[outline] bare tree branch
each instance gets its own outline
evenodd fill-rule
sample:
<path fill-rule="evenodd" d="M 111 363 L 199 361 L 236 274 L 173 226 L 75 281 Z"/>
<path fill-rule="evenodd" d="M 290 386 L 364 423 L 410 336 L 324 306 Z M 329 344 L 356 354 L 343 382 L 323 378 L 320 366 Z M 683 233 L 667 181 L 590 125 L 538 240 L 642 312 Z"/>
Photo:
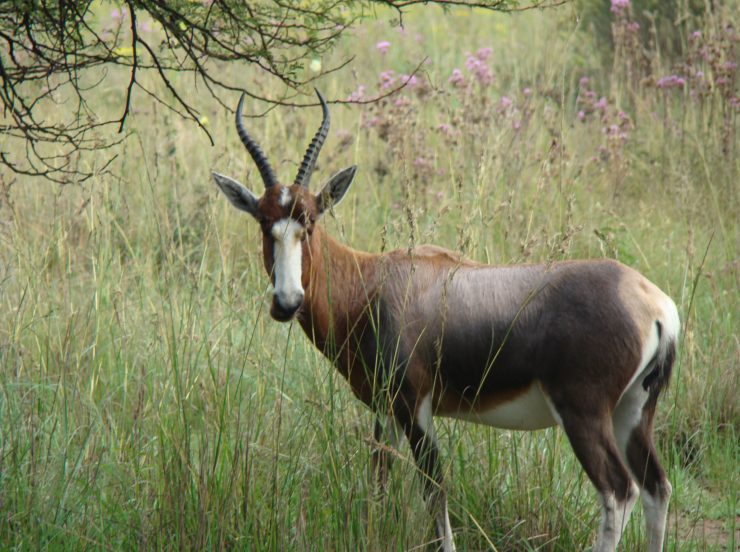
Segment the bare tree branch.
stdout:
<path fill-rule="evenodd" d="M 16 147 L 0 152 L 0 163 L 18 175 L 41 176 L 60 183 L 85 180 L 109 165 L 110 159 L 91 170 L 82 170 L 77 160 L 84 154 L 109 149 L 127 137 L 124 131 L 137 92 L 150 96 L 180 116 L 194 121 L 213 143 L 213 139 L 175 74 L 188 73 L 205 86 L 213 98 L 224 106 L 226 93 L 243 89 L 244 83 L 230 81 L 224 68 L 232 64 L 247 64 L 279 83 L 278 92 L 268 98 L 255 84 L 244 90 L 248 96 L 269 106 L 282 105 L 294 106 L 313 105 L 294 101 L 311 81 L 345 67 L 352 59 L 345 59 L 315 75 L 304 69 L 309 59 L 329 52 L 343 32 L 358 22 L 374 5 L 392 8 L 402 18 L 405 9 L 418 4 L 510 11 L 560 4 L 568 0 L 532 0 L 525 3 L 515 0 L 315 0 L 309 3 L 287 0 L 255 3 L 238 0 L 202 0 L 198 2 L 173 2 L 166 0 L 122 0 L 119 5 L 112 4 L 112 16 L 107 23 L 99 14 L 105 4 L 92 0 L 6 0 L 0 3 L 0 129 Z M 115 67 L 124 67 L 130 72 L 119 116 L 100 120 L 92 102 L 95 86 L 110 77 Z M 148 79 L 145 87 L 140 78 L 149 72 L 169 93 L 161 98 Z M 353 103 L 367 103 L 381 100 L 383 96 Z M 109 132 L 116 127 L 118 135 Z"/>
<path fill-rule="evenodd" d="M 127 0 L 127 5 L 130 11 L 130 15 L 131 25 L 130 25 L 132 37 L 131 42 L 133 60 L 130 80 L 127 89 L 124 111 L 121 117 L 118 131 L 123 133 L 125 119 L 129 113 L 133 88 L 136 81 L 136 74 L 138 66 L 137 46 L 138 38 L 136 10 L 131 0 Z"/>

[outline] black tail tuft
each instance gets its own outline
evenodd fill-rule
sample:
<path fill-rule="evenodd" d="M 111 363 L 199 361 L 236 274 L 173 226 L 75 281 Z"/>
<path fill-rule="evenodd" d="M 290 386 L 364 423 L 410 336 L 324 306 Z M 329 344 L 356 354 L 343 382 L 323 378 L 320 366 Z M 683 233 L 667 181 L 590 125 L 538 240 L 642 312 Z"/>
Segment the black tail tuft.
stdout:
<path fill-rule="evenodd" d="M 661 322 L 656 321 L 659 345 L 654 357 L 649 363 L 650 368 L 642 383 L 643 387 L 652 396 L 656 397 L 669 382 L 675 357 L 676 351 L 675 341 L 672 340 L 663 344 L 663 334 Z"/>

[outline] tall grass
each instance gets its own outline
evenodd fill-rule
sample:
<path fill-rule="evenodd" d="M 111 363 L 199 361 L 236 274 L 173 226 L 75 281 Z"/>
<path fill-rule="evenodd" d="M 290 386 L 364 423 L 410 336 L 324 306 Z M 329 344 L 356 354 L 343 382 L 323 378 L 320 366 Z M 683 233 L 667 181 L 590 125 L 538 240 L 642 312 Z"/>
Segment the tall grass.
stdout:
<path fill-rule="evenodd" d="M 261 264 L 259 228 L 218 197 L 208 173 L 213 169 L 242 178 L 259 191 L 258 175 L 235 136 L 232 116 L 205 97 L 199 98 L 218 146 L 210 149 L 198 131 L 140 96 L 134 106 L 131 137 L 121 144 L 111 170 L 86 185 L 61 187 L 1 174 L 6 195 L 0 211 L 0 545 L 1 549 L 86 549 L 411 550 L 433 538 L 408 448 L 399 451 L 386 499 L 375 496 L 368 470 L 372 418 L 295 325 L 278 325 L 267 316 L 268 282 Z M 676 300 L 684 323 L 678 362 L 656 421 L 657 442 L 674 485 L 667 550 L 733 550 L 738 546 L 739 382 L 740 244 L 736 110 L 716 85 L 706 97 L 620 78 L 625 66 L 601 67 L 568 9 L 503 17 L 472 11 L 439 12 L 428 8 L 407 15 L 403 33 L 387 25 L 388 14 L 356 30 L 332 56 L 357 55 L 353 70 L 324 78 L 319 85 L 327 97 L 345 98 L 363 85 L 365 98 L 382 92 L 382 71 L 387 82 L 410 72 L 425 55 L 429 60 L 406 90 L 373 106 L 332 107 L 333 127 L 314 179 L 356 162 L 361 171 L 345 203 L 323 221 L 331 233 L 357 248 L 380 251 L 431 241 L 487 262 L 502 263 L 585 257 L 615 257 L 637 268 Z M 573 550 L 588 547 L 598 522 L 596 497 L 561 431 L 516 433 L 439 420 L 455 536 L 462 550 Z M 285 109 L 248 122 L 284 180 L 292 177 L 320 115 L 314 109 Z M 639 549 L 644 538 L 639 507 L 625 535 L 624 550 Z M 701 30 L 709 42 L 738 11 L 735 2 Z M 123 99 L 127 75 L 120 74 L 121 87 L 101 92 L 101 104 Z M 657 61 L 651 70 L 654 81 L 676 70 Z M 384 55 L 375 46 L 380 40 L 392 43 Z M 450 78 L 457 67 L 464 82 Z M 258 79 L 245 69 L 245 83 Z"/>

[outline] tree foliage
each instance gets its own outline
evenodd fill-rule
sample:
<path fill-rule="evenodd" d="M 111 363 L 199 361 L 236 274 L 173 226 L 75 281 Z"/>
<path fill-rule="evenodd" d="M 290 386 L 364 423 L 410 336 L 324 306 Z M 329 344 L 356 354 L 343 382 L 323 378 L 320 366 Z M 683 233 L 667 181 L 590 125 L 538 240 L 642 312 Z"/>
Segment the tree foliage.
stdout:
<path fill-rule="evenodd" d="M 517 0 L 348 0 L 263 0 L 256 2 L 229 0 L 127 0 L 115 3 L 97 0 L 7 0 L 0 4 L 0 94 L 3 110 L 0 126 L 6 137 L 0 144 L 0 162 L 16 174 L 40 176 L 63 183 L 91 177 L 94 170 L 82 170 L 76 160 L 84 153 L 106 149 L 123 139 L 133 97 L 139 94 L 148 95 L 176 113 L 195 122 L 211 138 L 180 80 L 172 78 L 182 72 L 193 76 L 186 81 L 203 85 L 213 99 L 224 104 L 225 92 L 238 90 L 264 102 L 296 105 L 296 99 L 306 85 L 323 74 L 340 69 L 351 60 L 345 60 L 316 74 L 304 70 L 308 61 L 329 51 L 342 33 L 382 5 L 394 9 L 402 22 L 404 10 L 415 4 L 435 4 L 450 8 L 464 6 L 506 11 L 559 2 L 536 0 L 521 6 Z M 110 78 L 117 66 L 128 74 L 124 98 L 115 117 L 100 117 L 89 102 L 98 85 Z M 248 82 L 231 82 L 229 64 L 248 64 L 281 84 L 269 98 Z M 153 73 L 156 79 L 141 79 L 145 73 Z"/>

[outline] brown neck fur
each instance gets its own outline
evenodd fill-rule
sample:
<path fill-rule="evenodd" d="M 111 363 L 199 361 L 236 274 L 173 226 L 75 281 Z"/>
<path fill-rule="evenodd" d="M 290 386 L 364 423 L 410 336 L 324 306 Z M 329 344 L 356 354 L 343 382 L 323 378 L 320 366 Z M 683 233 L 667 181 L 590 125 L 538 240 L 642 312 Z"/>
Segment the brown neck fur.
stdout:
<path fill-rule="evenodd" d="M 308 252 L 311 256 L 309 282 L 299 318 L 300 323 L 306 334 L 324 354 L 333 359 L 345 349 L 348 337 L 364 322 L 366 309 L 376 292 L 377 284 L 376 276 L 378 255 L 354 250 L 334 240 L 321 226 L 317 225 L 314 230 Z"/>

